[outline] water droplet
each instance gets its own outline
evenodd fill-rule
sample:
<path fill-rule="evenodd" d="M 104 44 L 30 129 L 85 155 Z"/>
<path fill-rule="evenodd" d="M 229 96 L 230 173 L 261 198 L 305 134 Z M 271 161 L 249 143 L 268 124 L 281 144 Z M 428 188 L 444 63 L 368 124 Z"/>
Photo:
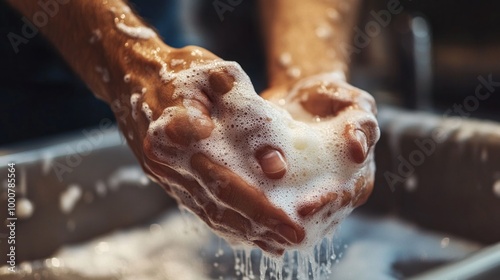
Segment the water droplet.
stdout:
<path fill-rule="evenodd" d="M 287 70 L 287 75 L 293 78 L 296 78 L 300 77 L 301 73 L 301 72 L 300 68 L 296 67 L 292 67 Z"/>
<path fill-rule="evenodd" d="M 196 49 L 191 52 L 191 56 L 201 56 L 199 57 L 203 56 L 203 53 L 200 51 L 202 50 Z"/>
<path fill-rule="evenodd" d="M 185 63 L 185 60 L 183 59 L 172 59 L 170 62 L 171 67 L 174 67 Z"/>
<path fill-rule="evenodd" d="M 102 38 L 102 33 L 99 29 L 95 29 L 94 31 L 93 29 L 91 36 L 89 40 L 90 43 L 92 44 L 96 42 L 101 40 Z"/>
<path fill-rule="evenodd" d="M 336 21 L 340 19 L 340 15 L 338 11 L 334 9 L 330 8 L 331 9 L 327 9 L 327 14 L 328 18 L 334 21 Z"/>
<path fill-rule="evenodd" d="M 315 31 L 317 36 L 322 39 L 326 39 L 330 37 L 332 35 L 332 31 L 330 26 L 326 24 L 324 24 L 319 26 L 318 26 Z"/>
<path fill-rule="evenodd" d="M 126 5 L 122 6 L 122 12 L 126 13 L 130 13 L 131 11 L 130 7 Z"/>
<path fill-rule="evenodd" d="M 127 35 L 134 38 L 141 39 L 148 39 L 156 36 L 156 33 L 151 29 L 147 27 L 141 26 L 134 27 L 130 26 L 116 20 L 119 18 L 115 18 L 115 21 L 117 29 Z"/>
<path fill-rule="evenodd" d="M 279 60 L 280 65 L 285 67 L 290 65 L 292 61 L 291 53 L 285 52 L 280 55 Z"/>

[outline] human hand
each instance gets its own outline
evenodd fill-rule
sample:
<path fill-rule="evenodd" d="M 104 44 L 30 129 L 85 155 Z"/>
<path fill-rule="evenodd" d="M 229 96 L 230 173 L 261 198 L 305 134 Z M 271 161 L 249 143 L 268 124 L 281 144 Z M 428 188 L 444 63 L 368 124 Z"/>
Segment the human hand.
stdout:
<path fill-rule="evenodd" d="M 294 119 L 305 123 L 312 127 L 320 125 L 329 130 L 341 133 L 342 143 L 337 148 L 339 153 L 345 153 L 349 155 L 348 160 L 358 169 L 351 172 L 355 180 L 351 181 L 352 186 L 347 188 L 340 194 L 336 191 L 325 192 L 315 200 L 301 205 L 297 210 L 299 215 L 304 218 L 310 217 L 321 211 L 326 218 L 339 211 L 343 208 L 356 207 L 362 205 L 372 192 L 374 180 L 374 161 L 373 154 L 374 146 L 379 137 L 379 129 L 375 118 L 376 108 L 373 97 L 367 93 L 346 83 L 342 75 L 335 73 L 326 73 L 302 79 L 296 82 L 291 87 L 274 87 L 265 91 L 262 96 L 282 108 L 288 111 Z M 344 152 L 341 147 L 347 147 Z"/>
<path fill-rule="evenodd" d="M 153 63 L 140 68 L 149 75 L 133 75 L 130 82 L 138 88 L 148 88 L 130 97 L 131 114 L 120 125 L 146 173 L 176 199 L 180 206 L 192 211 L 210 227 L 230 241 L 244 242 L 255 245 L 272 254 L 279 255 L 283 253 L 284 248 L 301 243 L 305 236 L 304 229 L 295 222 L 281 209 L 272 204 L 263 192 L 248 180 L 248 174 L 270 180 L 277 180 L 286 173 L 286 166 L 280 147 L 273 145 L 250 146 L 245 143 L 249 135 L 269 134 L 261 123 L 241 124 L 242 120 L 258 120 L 268 126 L 271 121 L 263 112 L 252 108 L 256 104 L 241 102 L 225 95 L 236 95 L 232 88 L 244 86 L 253 90 L 247 77 L 236 63 L 222 61 L 214 55 L 198 47 L 188 47 L 177 50 L 171 50 L 164 56 L 159 52 L 153 56 Z M 251 170 L 247 175 L 235 170 Z"/>

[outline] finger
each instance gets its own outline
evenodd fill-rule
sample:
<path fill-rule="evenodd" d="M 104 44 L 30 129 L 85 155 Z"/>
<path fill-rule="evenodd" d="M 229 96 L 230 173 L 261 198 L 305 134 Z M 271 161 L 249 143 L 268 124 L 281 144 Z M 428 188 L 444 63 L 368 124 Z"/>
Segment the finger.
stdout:
<path fill-rule="evenodd" d="M 304 218 L 309 217 L 315 214 L 323 209 L 324 207 L 333 202 L 338 198 L 338 194 L 333 192 L 324 195 L 319 198 L 318 200 L 304 204 L 300 206 L 299 206 L 297 211 L 300 216 Z"/>
<path fill-rule="evenodd" d="M 196 142 L 209 137 L 215 126 L 211 119 L 207 108 L 202 103 L 197 100 L 186 100 L 184 103 L 187 108 L 176 110 L 172 112 L 171 118 L 167 125 L 164 127 L 164 131 L 171 141 L 177 144 L 185 147 L 190 145 L 191 143 Z"/>
<path fill-rule="evenodd" d="M 191 160 L 191 166 L 208 186 L 213 186 L 211 191 L 218 199 L 229 207 L 241 213 L 242 215 L 255 222 L 263 225 L 279 234 L 292 243 L 301 243 L 305 236 L 304 229 L 293 223 L 284 211 L 273 206 L 264 194 L 259 190 L 249 185 L 229 170 L 210 161 L 205 155 L 198 153 L 193 156 Z"/>
<path fill-rule="evenodd" d="M 357 191 L 356 195 L 353 201 L 353 203 L 354 207 L 358 207 L 364 204 L 367 200 L 371 194 L 374 186 L 373 178 L 370 178 L 368 182 L 363 178 L 359 180 L 358 179 L 357 186 L 362 184 L 364 186 L 358 191 Z"/>
<path fill-rule="evenodd" d="M 252 234 L 252 223 L 248 219 L 237 212 L 224 206 L 211 201 L 204 203 L 193 203 L 195 199 L 184 199 L 187 197 L 181 194 L 176 189 L 177 197 L 181 198 L 181 203 L 187 207 L 204 221 L 209 227 L 226 235 L 232 235 L 239 239 L 244 236 L 247 240 Z M 270 243 L 276 243 L 275 246 L 282 245 L 291 245 L 290 243 L 278 234 L 269 231 L 260 236 Z M 192 192 L 193 188 L 189 187 L 187 188 Z"/>
<path fill-rule="evenodd" d="M 211 202 L 209 206 L 205 208 L 206 215 L 211 221 L 214 227 L 226 233 L 232 233 L 237 236 L 242 237 L 248 237 L 252 230 L 252 225 L 250 221 L 239 213 L 233 210 L 218 204 Z"/>
<path fill-rule="evenodd" d="M 221 205 L 217 205 L 211 195 L 207 193 L 196 181 L 187 179 L 183 177 L 177 172 L 170 168 L 157 163 L 149 161 L 149 166 L 150 172 L 162 179 L 163 184 L 161 184 L 164 188 L 169 190 L 169 194 L 174 194 L 178 201 L 189 209 L 204 221 L 210 227 L 225 234 L 241 236 L 247 236 L 251 230 L 251 225 L 247 218 L 233 210 Z M 168 185 L 175 185 L 176 187 L 172 188 Z M 183 193 L 181 190 L 185 190 Z M 187 196 L 185 192 L 189 194 Z"/>
<path fill-rule="evenodd" d="M 203 188 L 195 181 L 189 180 L 183 177 L 172 169 L 168 167 L 146 159 L 150 172 L 162 179 L 162 185 L 172 196 L 172 192 L 167 184 L 178 186 L 174 191 L 178 200 L 204 221 L 212 228 L 223 233 L 239 236 L 248 236 L 252 229 L 250 221 L 237 212 L 222 205 L 218 205 L 213 202 L 206 202 L 212 196 L 205 192 Z M 280 244 L 289 244 L 284 238 L 276 234 L 268 233 L 264 236 L 270 238 Z M 178 190 L 183 188 L 189 193 L 189 197 Z"/>
<path fill-rule="evenodd" d="M 271 179 L 278 179 L 282 178 L 285 174 L 287 169 L 287 164 L 284 157 L 281 152 L 277 150 L 270 147 L 265 148 L 260 150 L 256 152 L 256 157 L 262 170 L 267 177 Z"/>

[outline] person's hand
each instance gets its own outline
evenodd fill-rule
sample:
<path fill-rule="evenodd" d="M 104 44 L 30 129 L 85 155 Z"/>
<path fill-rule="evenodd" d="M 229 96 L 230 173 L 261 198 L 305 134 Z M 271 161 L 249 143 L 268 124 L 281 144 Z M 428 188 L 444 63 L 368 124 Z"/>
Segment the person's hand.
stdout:
<path fill-rule="evenodd" d="M 290 219 L 284 211 L 275 207 L 257 187 L 250 184 L 238 174 L 232 171 L 232 166 L 223 158 L 216 158 L 213 151 L 219 147 L 231 147 L 239 137 L 245 138 L 251 133 L 257 135 L 261 129 L 257 123 L 251 132 L 236 123 L 244 119 L 262 119 L 265 123 L 269 121 L 266 116 L 244 104 L 224 100 L 223 96 L 236 86 L 235 76 L 246 76 L 237 64 L 222 61 L 212 54 L 200 48 L 194 47 L 187 47 L 182 49 L 170 50 L 164 57 L 160 52 L 153 54 L 153 62 L 139 67 L 138 74 L 132 75 L 130 83 L 138 89 L 138 93 L 132 95 L 129 101 L 125 100 L 118 107 L 131 105 L 130 116 L 124 118 L 117 115 L 121 128 L 147 174 L 164 188 L 181 206 L 190 210 L 203 220 L 210 227 L 231 241 L 243 241 L 261 248 L 269 253 L 279 255 L 283 253 L 284 248 L 301 243 L 305 235 L 304 229 Z M 255 150 L 251 147 L 246 147 L 259 165 L 251 171 L 264 178 L 279 179 L 286 171 L 286 166 L 278 147 L 266 146 Z M 235 125 L 222 128 L 218 125 L 222 118 L 234 120 Z M 211 135 L 225 135 L 225 137 L 211 141 Z M 248 116 L 238 116 L 244 110 Z M 237 154 L 244 151 L 232 151 Z"/>
<path fill-rule="evenodd" d="M 339 130 L 345 142 L 346 152 L 349 156 L 349 160 L 357 166 L 358 170 L 352 170 L 357 179 L 353 181 L 352 191 L 343 191 L 340 195 L 341 204 L 333 203 L 339 199 L 339 194 L 334 191 L 325 193 L 315 201 L 303 205 L 297 209 L 299 215 L 305 219 L 321 211 L 328 217 L 345 207 L 356 207 L 364 204 L 372 191 L 374 180 L 374 161 L 373 154 L 374 146 L 379 137 L 379 129 L 375 118 L 376 108 L 373 97 L 366 92 L 352 86 L 346 82 L 344 77 L 336 73 L 326 73 L 298 80 L 292 86 L 275 87 L 267 90 L 261 95 L 265 98 L 288 111 L 294 119 L 308 124 L 312 127 L 325 124 L 332 130 Z M 356 117 L 349 117 L 355 112 L 357 113 Z"/>

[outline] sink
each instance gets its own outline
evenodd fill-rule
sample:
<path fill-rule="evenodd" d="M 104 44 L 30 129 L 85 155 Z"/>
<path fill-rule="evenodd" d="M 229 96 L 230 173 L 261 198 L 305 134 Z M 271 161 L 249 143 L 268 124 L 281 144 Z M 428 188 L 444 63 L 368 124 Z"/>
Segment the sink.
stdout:
<path fill-rule="evenodd" d="M 179 279 L 179 274 L 185 279 L 247 279 L 244 275 L 271 279 L 275 276 L 258 249 L 235 252 L 194 217 L 181 211 L 162 189 L 147 179 L 116 128 L 103 129 L 94 128 L 64 136 L 0 149 L 0 167 L 15 162 L 17 210 L 15 258 L 17 273 L 10 273 L 6 264 L 0 268 L 0 279 Z M 500 178 L 500 124 L 461 119 L 459 125 L 452 126 L 457 120 L 381 107 L 379 115 L 382 137 L 376 151 L 377 169 L 375 190 L 369 201 L 346 219 L 331 239 L 334 243 L 324 242 L 315 256 L 328 279 L 497 279 L 500 274 L 500 247 L 494 243 L 500 242 L 500 199 L 495 192 L 495 184 Z M 427 156 L 420 144 L 438 128 L 442 128 L 443 136 Z M 9 252 L 7 227 L 0 230 L 0 252 Z M 283 270 L 282 279 L 295 279 L 297 271 L 291 264 Z M 0 205 L 7 205 L 7 183 L 1 181 Z M 401 163 L 407 159 L 412 171 L 401 172 Z M 415 151 L 421 151 L 425 158 L 415 164 Z M 7 220 L 7 208 L 2 206 L 0 219 Z M 1 253 L 0 258 L 2 265 L 8 261 L 8 255 Z M 7 168 L 1 168 L 0 178 L 7 178 Z M 297 256 L 291 253 L 285 257 L 293 263 Z M 388 180 L 388 173 L 398 176 L 398 180 Z"/>

